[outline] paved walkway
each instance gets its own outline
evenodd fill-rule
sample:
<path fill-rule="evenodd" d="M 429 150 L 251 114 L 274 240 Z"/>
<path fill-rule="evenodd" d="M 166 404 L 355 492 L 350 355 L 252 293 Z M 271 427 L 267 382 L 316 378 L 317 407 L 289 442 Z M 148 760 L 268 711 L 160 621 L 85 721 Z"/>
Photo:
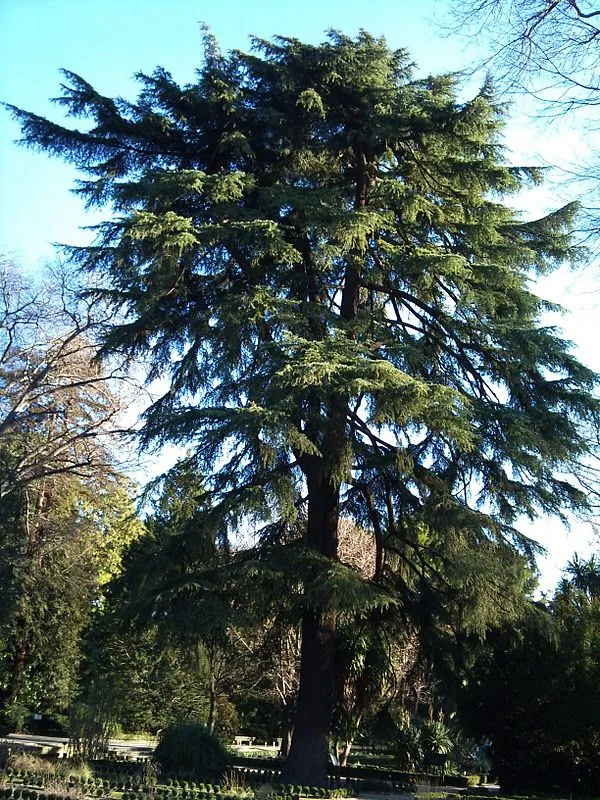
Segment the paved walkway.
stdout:
<path fill-rule="evenodd" d="M 0 742 L 25 748 L 43 754 L 52 754 L 63 758 L 68 742 L 68 737 L 54 737 L 29 734 L 10 734 L 5 737 L 0 737 Z M 152 740 L 132 740 L 110 739 L 108 745 L 110 751 L 118 753 L 126 753 L 133 758 L 151 755 L 154 750 L 156 742 Z"/>

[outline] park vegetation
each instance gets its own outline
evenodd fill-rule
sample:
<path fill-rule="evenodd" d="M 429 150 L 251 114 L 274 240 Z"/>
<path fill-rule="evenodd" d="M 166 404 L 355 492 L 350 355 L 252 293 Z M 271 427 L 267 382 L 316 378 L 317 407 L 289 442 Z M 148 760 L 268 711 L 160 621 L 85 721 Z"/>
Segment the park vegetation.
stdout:
<path fill-rule="evenodd" d="M 500 141 L 505 114 L 488 82 L 468 101 L 459 101 L 455 77 L 412 78 L 409 56 L 362 32 L 354 40 L 335 32 L 319 47 L 288 38 L 255 42 L 255 52 L 223 54 L 207 31 L 197 82 L 179 87 L 164 68 L 138 78 L 142 88 L 135 102 L 102 96 L 81 77 L 67 72 L 60 101 L 71 116 L 85 119 L 83 131 L 13 108 L 28 145 L 73 162 L 84 176 L 76 188 L 87 204 L 109 210 L 93 246 L 69 250 L 70 271 L 55 271 L 38 290 L 24 283 L 13 264 L 4 264 L 0 353 L 0 701 L 5 728 L 26 729 L 35 714 L 70 733 L 76 754 L 89 759 L 101 754 L 112 731 L 164 733 L 156 755 L 165 772 L 181 769 L 209 781 L 222 779 L 228 756 L 214 737 L 229 741 L 239 730 L 281 744 L 283 786 L 327 787 L 330 751 L 344 769 L 357 746 L 379 753 L 388 768 L 414 773 L 434 770 L 498 776 L 506 788 L 600 790 L 600 564 L 574 558 L 553 597 L 534 602 L 536 545 L 520 529 L 521 518 L 592 512 L 598 413 L 595 375 L 573 356 L 570 344 L 541 320 L 548 307 L 532 290 L 534 278 L 583 255 L 569 234 L 578 210 L 572 203 L 536 221 L 519 218 L 507 202 L 541 177 L 536 169 L 507 166 Z M 174 442 L 184 453 L 175 467 L 148 485 L 134 512 L 136 493 L 118 460 L 126 388 L 139 373 L 160 390 L 143 411 L 136 441 L 148 451 Z"/>

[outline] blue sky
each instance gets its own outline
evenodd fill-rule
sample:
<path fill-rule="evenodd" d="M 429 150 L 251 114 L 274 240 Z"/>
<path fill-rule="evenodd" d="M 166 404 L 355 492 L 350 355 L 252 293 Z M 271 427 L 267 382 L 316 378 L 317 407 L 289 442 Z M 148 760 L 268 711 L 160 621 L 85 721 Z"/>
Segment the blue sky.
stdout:
<path fill-rule="evenodd" d="M 306 0 L 302 3 L 287 3 L 277 0 L 51 0 L 0 0 L 0 99 L 60 122 L 60 110 L 48 100 L 59 93 L 61 66 L 81 75 L 102 93 L 131 97 L 137 92 L 133 76 L 136 71 L 151 72 L 156 65 L 165 66 L 180 83 L 192 80 L 201 55 L 200 21 L 209 24 L 224 49 L 248 49 L 251 35 L 268 38 L 280 33 L 313 42 L 322 41 L 331 27 L 353 35 L 362 27 L 375 35 L 385 35 L 391 48 L 407 48 L 420 73 L 457 71 L 477 56 L 477 43 L 445 37 L 438 24 L 447 12 L 445 0 Z M 77 175 L 70 166 L 15 145 L 20 130 L 5 111 L 0 110 L 0 253 L 10 253 L 25 272 L 36 270 L 53 257 L 52 242 L 82 244 L 90 240 L 91 234 L 79 228 L 99 220 L 97 215 L 84 215 L 80 201 L 69 192 Z M 574 280 L 563 272 L 545 285 L 544 292 L 570 306 L 572 313 L 563 322 L 569 336 L 580 345 L 581 358 L 600 371 L 600 354 L 589 344 L 596 314 L 596 300 L 589 297 L 590 281 Z M 585 146 L 578 134 L 567 130 L 542 137 L 527 118 L 527 109 L 522 108 L 509 128 L 507 140 L 514 151 L 530 164 L 541 144 L 548 161 L 564 151 L 567 140 L 569 153 Z M 577 524 L 568 540 L 560 524 L 544 520 L 531 529 L 551 550 L 544 564 L 544 588 L 550 588 L 575 549 L 583 553 L 590 547 L 590 530 Z M 522 199 L 523 208 L 537 216 L 556 201 L 541 192 Z"/>

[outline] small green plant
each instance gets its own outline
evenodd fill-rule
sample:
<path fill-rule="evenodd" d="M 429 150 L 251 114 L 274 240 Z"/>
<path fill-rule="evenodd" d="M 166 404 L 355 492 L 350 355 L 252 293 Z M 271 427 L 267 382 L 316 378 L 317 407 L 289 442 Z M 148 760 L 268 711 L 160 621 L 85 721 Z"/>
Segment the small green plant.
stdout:
<path fill-rule="evenodd" d="M 424 755 L 423 743 L 420 729 L 413 725 L 407 725 L 397 729 L 395 736 L 394 748 L 396 765 L 401 770 L 411 771 L 420 768 Z"/>
<path fill-rule="evenodd" d="M 69 780 L 76 785 L 83 784 L 92 776 L 92 772 L 89 766 L 86 762 L 75 762 L 68 759 L 62 759 L 57 764 L 56 774 L 59 776 Z"/>
<path fill-rule="evenodd" d="M 443 756 L 450 754 L 454 746 L 452 734 L 451 730 L 441 721 L 434 720 L 423 723 L 421 735 L 424 749 L 426 754 Z"/>
<path fill-rule="evenodd" d="M 242 773 L 232 768 L 226 770 L 220 785 L 220 790 L 225 793 L 241 798 L 244 797 L 254 796 L 253 790 L 247 785 L 245 777 Z"/>

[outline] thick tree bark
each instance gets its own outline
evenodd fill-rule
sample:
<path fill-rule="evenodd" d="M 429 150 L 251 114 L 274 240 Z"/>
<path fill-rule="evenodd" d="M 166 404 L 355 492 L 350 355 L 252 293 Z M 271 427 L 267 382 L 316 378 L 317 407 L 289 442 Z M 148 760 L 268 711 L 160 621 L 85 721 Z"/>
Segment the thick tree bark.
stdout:
<path fill-rule="evenodd" d="M 282 782 L 314 786 L 327 786 L 328 742 L 333 703 L 335 614 L 327 610 L 305 609 L 302 622 L 302 646 L 298 703 L 291 748 L 282 772 Z M 339 488 L 317 467 L 307 477 L 309 498 L 308 511 L 307 543 L 321 554 L 333 559 L 337 558 L 337 535 L 339 508 Z"/>
<path fill-rule="evenodd" d="M 315 786 L 325 786 L 327 782 L 328 754 L 328 737 L 331 719 L 335 620 L 332 615 L 325 616 L 305 611 L 302 624 L 303 642 L 298 707 L 290 751 L 282 772 L 282 782 Z"/>

